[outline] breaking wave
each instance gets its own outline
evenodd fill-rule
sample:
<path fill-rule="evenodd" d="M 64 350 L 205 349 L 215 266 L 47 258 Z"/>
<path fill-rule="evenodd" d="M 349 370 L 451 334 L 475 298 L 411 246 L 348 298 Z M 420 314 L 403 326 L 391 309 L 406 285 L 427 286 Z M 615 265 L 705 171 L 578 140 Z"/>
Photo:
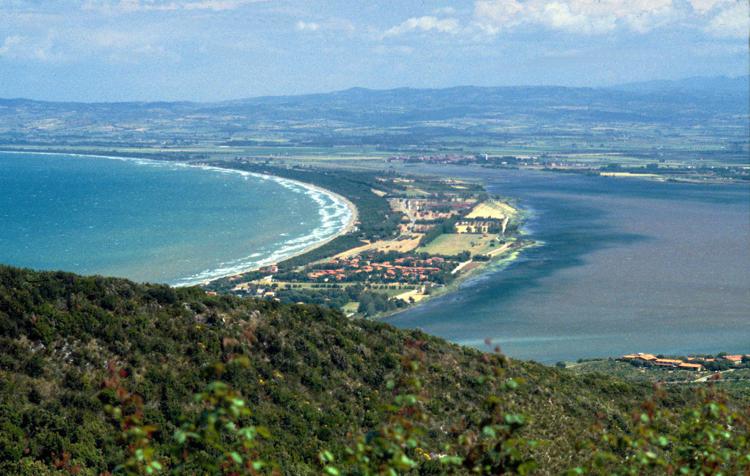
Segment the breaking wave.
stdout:
<path fill-rule="evenodd" d="M 190 286 L 256 269 L 285 260 L 317 246 L 335 237 L 344 231 L 354 216 L 349 203 L 342 197 L 332 192 L 313 185 L 281 177 L 213 166 L 163 161 L 151 159 L 100 155 L 60 153 L 40 153 L 34 154 L 45 155 L 61 155 L 90 158 L 126 161 L 145 166 L 171 169 L 198 168 L 214 173 L 230 175 L 239 175 L 247 179 L 251 177 L 264 181 L 271 181 L 294 193 L 304 194 L 318 205 L 319 215 L 319 226 L 303 236 L 289 237 L 289 233 L 279 234 L 282 241 L 255 249 L 248 255 L 219 263 L 209 268 L 170 282 L 173 286 Z"/>

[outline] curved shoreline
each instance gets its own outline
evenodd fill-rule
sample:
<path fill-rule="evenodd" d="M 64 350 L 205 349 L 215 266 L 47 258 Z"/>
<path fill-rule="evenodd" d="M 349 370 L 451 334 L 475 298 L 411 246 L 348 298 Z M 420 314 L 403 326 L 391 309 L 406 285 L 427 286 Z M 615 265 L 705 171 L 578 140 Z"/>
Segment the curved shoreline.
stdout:
<path fill-rule="evenodd" d="M 311 244 L 297 251 L 283 256 L 278 261 L 284 261 L 302 255 L 320 247 L 353 230 L 358 218 L 358 210 L 352 201 L 341 195 L 313 184 L 271 175 L 247 172 L 254 176 L 265 177 L 270 177 L 294 183 L 309 190 L 313 190 L 327 195 L 335 201 L 337 200 L 345 205 L 350 213 L 346 224 L 338 231 L 332 235 L 324 239 Z M 232 273 L 216 277 L 203 281 L 199 284 L 204 285 L 227 277 L 254 271 L 274 263 L 255 266 Z M 240 172 L 245 172 L 233 169 L 211 166 L 213 168 L 219 170 L 228 170 Z"/>
<path fill-rule="evenodd" d="M 71 157 L 116 160 L 139 163 L 145 165 L 170 165 L 181 167 L 199 169 L 221 173 L 231 173 L 243 176 L 250 176 L 265 180 L 271 180 L 282 186 L 292 184 L 304 189 L 309 192 L 316 192 L 327 196 L 332 202 L 345 206 L 348 211 L 347 222 L 334 233 L 305 247 L 287 254 L 276 256 L 273 261 L 278 262 L 298 256 L 320 247 L 349 232 L 354 228 L 358 218 L 358 211 L 355 205 L 348 199 L 339 194 L 316 185 L 298 180 L 267 174 L 211 165 L 204 163 L 197 164 L 178 161 L 166 161 L 146 158 L 104 155 L 57 152 L 6 151 L 0 149 L 0 153 L 28 155 L 67 156 Z M 257 270 L 274 263 L 266 261 L 284 248 L 283 242 L 278 249 L 273 250 L 264 258 L 256 260 L 256 264 L 242 268 L 233 268 L 224 273 L 202 278 L 201 276 L 213 270 L 206 270 L 198 271 L 192 275 L 180 278 L 169 284 L 175 287 L 182 287 L 207 284 L 220 279 Z M 313 234 L 320 227 L 316 227 L 307 235 L 295 239 L 300 239 Z M 218 264 L 214 271 L 220 271 L 226 262 Z M 239 261 L 248 257 L 234 258 Z"/>
<path fill-rule="evenodd" d="M 333 234 L 325 238 L 293 252 L 285 254 L 270 262 L 265 259 L 260 259 L 258 264 L 240 269 L 233 269 L 231 273 L 227 273 L 202 280 L 198 280 L 188 283 L 170 284 L 176 287 L 199 285 L 205 285 L 224 278 L 254 271 L 270 265 L 296 257 L 318 248 L 351 231 L 354 227 L 358 219 L 358 210 L 352 201 L 339 194 L 314 184 L 284 177 L 236 169 L 205 164 L 193 164 L 182 162 L 168 162 L 179 164 L 184 166 L 216 171 L 223 173 L 228 172 L 246 176 L 251 176 L 274 181 L 280 184 L 291 183 L 310 191 L 314 191 L 326 195 L 334 202 L 338 202 L 344 205 L 348 211 L 348 216 L 346 224 Z M 156 162 L 161 162 L 153 159 L 144 159 Z M 273 256 L 274 252 L 270 253 L 269 258 Z"/>

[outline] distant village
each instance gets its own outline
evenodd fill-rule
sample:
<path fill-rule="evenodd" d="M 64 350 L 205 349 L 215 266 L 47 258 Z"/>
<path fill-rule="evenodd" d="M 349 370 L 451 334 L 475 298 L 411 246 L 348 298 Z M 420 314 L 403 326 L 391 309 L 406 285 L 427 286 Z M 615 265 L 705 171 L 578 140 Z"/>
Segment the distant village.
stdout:
<path fill-rule="evenodd" d="M 421 300 L 453 281 L 458 276 L 467 273 L 493 258 L 521 245 L 514 234 L 518 226 L 518 212 L 513 206 L 499 199 L 490 197 L 480 187 L 453 180 L 429 181 L 398 177 L 379 177 L 376 182 L 382 184 L 370 190 L 375 195 L 386 200 L 392 212 L 401 216 L 397 237 L 363 242 L 359 245 L 328 258 L 289 268 L 283 264 L 267 266 L 253 273 L 229 277 L 232 293 L 296 302 L 316 302 L 323 295 L 323 303 L 344 309 L 347 314 L 370 315 L 395 309 Z M 371 301 L 359 299 L 364 294 L 372 294 Z"/>
<path fill-rule="evenodd" d="M 703 181 L 707 180 L 730 181 L 747 181 L 750 177 L 750 166 L 726 166 L 695 164 L 687 164 L 676 162 L 669 163 L 664 159 L 659 158 L 651 163 L 640 164 L 632 166 L 609 161 L 590 161 L 591 157 L 581 156 L 574 151 L 563 154 L 550 154 L 546 153 L 517 155 L 490 155 L 486 153 L 470 154 L 449 154 L 394 155 L 388 158 L 387 162 L 400 162 L 408 164 L 476 165 L 493 168 L 527 168 L 601 175 L 606 177 L 635 178 L 680 181 Z"/>
<path fill-rule="evenodd" d="M 715 356 L 705 355 L 676 358 L 666 358 L 662 356 L 646 353 L 625 354 L 617 360 L 627 362 L 638 367 L 653 367 L 671 369 L 695 371 L 710 371 L 725 370 L 733 368 L 750 368 L 750 354 L 728 354 L 722 353 Z"/>
<path fill-rule="evenodd" d="M 446 259 L 438 256 L 423 259 L 413 256 L 403 256 L 392 260 L 376 261 L 360 254 L 349 258 L 336 258 L 314 268 L 316 270 L 306 273 L 309 280 L 327 282 L 331 279 L 338 281 L 356 281 L 363 280 L 368 281 L 414 283 L 428 281 L 438 273 L 451 270 L 451 266 L 446 267 Z"/>
<path fill-rule="evenodd" d="M 485 164 L 499 166 L 539 165 L 541 163 L 539 157 L 530 155 L 514 156 L 492 156 L 486 154 L 435 154 L 413 155 L 395 155 L 388 158 L 388 162 L 420 163 L 462 165 L 475 164 Z"/>

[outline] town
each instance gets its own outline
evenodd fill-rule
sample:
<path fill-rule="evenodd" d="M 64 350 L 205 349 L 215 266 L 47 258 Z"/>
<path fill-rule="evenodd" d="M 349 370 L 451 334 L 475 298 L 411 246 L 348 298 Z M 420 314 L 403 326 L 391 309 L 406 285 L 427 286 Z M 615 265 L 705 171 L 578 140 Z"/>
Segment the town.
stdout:
<path fill-rule="evenodd" d="M 611 162 L 613 158 L 617 158 L 618 154 L 593 152 L 579 150 L 573 143 L 569 151 L 552 153 L 544 152 L 513 155 L 491 155 L 486 153 L 444 154 L 437 153 L 416 155 L 394 155 L 387 158 L 388 163 L 401 163 L 408 165 L 429 164 L 433 165 L 478 166 L 490 168 L 518 169 L 518 168 L 583 174 L 614 178 L 635 178 L 647 180 L 682 182 L 704 182 L 709 181 L 718 182 L 747 181 L 750 177 L 750 167 L 743 164 L 707 164 L 699 162 L 688 162 L 675 158 L 667 159 L 658 154 L 653 162 L 636 164 Z"/>
<path fill-rule="evenodd" d="M 646 353 L 625 354 L 618 359 L 638 367 L 652 367 L 683 370 L 698 371 L 716 371 L 727 370 L 737 368 L 750 368 L 750 354 L 732 354 L 720 353 L 715 356 L 709 355 L 701 355 L 682 357 L 666 358 L 665 356 Z"/>
<path fill-rule="evenodd" d="M 398 217 L 398 225 L 393 236 L 359 240 L 357 245 L 328 256 L 300 263 L 294 260 L 266 266 L 253 272 L 227 277 L 228 291 L 236 295 L 261 297 L 285 302 L 325 304 L 340 309 L 350 316 L 372 317 L 397 310 L 441 292 L 453 283 L 501 255 L 508 256 L 530 243 L 519 238 L 518 229 L 523 215 L 507 200 L 490 196 L 479 185 L 449 179 L 431 180 L 388 175 L 376 177 L 368 193 L 387 201 L 389 213 Z"/>

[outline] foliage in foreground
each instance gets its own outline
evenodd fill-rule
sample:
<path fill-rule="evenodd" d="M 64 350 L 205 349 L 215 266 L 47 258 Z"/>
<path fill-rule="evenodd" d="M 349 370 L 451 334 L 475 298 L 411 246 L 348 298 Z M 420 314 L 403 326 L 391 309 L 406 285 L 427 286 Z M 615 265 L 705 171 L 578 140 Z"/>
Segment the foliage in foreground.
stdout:
<path fill-rule="evenodd" d="M 357 438 L 345 451 L 339 462 L 331 451 L 323 450 L 319 455 L 322 471 L 326 475 L 393 476 L 401 474 L 473 474 L 477 475 L 530 474 L 538 467 L 527 451 L 537 442 L 519 436 L 518 432 L 524 425 L 524 416 L 505 412 L 501 394 L 487 398 L 488 414 L 475 428 L 464 428 L 452 444 L 446 444 L 441 453 L 428 453 L 423 448 L 423 437 L 430 426 L 428 418 L 422 409 L 430 397 L 424 394 L 420 378 L 424 355 L 419 348 L 420 342 L 412 341 L 402 363 L 404 371 L 398 381 L 388 381 L 388 387 L 394 391 L 393 400 L 387 405 L 388 417 L 381 425 Z M 647 400 L 634 415 L 633 426 L 629 432 L 603 433 L 600 439 L 582 442 L 596 457 L 586 465 L 569 469 L 568 474 L 637 475 L 648 474 L 719 475 L 750 474 L 750 420 L 746 413 L 731 410 L 724 400 L 725 395 L 712 389 L 703 391 L 699 403 L 680 412 L 668 411 L 653 400 Z M 122 440 L 128 442 L 129 457 L 115 472 L 128 475 L 191 474 L 259 475 L 278 465 L 260 461 L 258 453 L 252 451 L 256 435 L 271 436 L 266 430 L 251 426 L 238 428 L 237 421 L 251 414 L 243 399 L 223 382 L 214 381 L 195 399 L 205 407 L 197 419 L 186 421 L 176 433 L 173 451 L 180 453 L 179 464 L 165 470 L 149 443 L 153 427 L 141 425 L 138 399 L 134 414 L 123 416 L 119 407 L 113 411 L 120 425 Z M 502 391 L 513 391 L 519 384 L 513 379 L 503 380 L 505 359 L 498 357 L 488 378 L 502 380 Z M 133 401 L 133 396 L 120 388 L 124 403 Z"/>
<path fill-rule="evenodd" d="M 712 388 L 701 390 L 699 402 L 679 411 L 670 410 L 660 405 L 658 399 L 663 393 L 657 391 L 657 399 L 648 399 L 634 412 L 633 428 L 629 432 L 611 433 L 605 431 L 602 435 L 603 448 L 597 452 L 593 467 L 598 473 L 615 475 L 666 474 L 701 475 L 750 475 L 750 407 L 734 410 L 728 404 L 726 395 Z M 571 474 L 585 474 L 584 469 L 578 466 Z"/>
<path fill-rule="evenodd" d="M 380 323 L 346 319 L 337 312 L 313 306 L 291 306 L 207 294 L 196 288 L 175 289 L 100 277 L 80 277 L 65 273 L 39 273 L 0 266 L 0 474 L 44 475 L 155 474 L 321 474 L 491 474 L 511 473 L 558 474 L 577 469 L 585 473 L 608 474 L 634 467 L 630 474 L 677 472 L 688 463 L 688 471 L 746 471 L 747 444 L 746 402 L 739 397 L 706 396 L 703 401 L 689 389 L 671 388 L 655 396 L 650 386 L 625 382 L 602 375 L 577 375 L 532 363 L 518 362 L 460 347 L 416 331 L 402 331 Z M 646 406 L 633 421 L 630 416 L 644 399 L 654 402 L 651 415 Z"/>

